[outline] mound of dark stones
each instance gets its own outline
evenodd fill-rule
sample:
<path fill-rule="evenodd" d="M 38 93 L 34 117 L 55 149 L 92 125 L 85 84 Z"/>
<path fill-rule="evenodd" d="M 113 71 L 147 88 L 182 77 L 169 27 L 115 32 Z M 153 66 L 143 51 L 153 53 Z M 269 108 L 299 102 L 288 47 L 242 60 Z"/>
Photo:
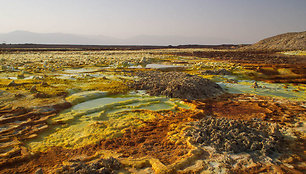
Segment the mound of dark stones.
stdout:
<path fill-rule="evenodd" d="M 207 70 L 202 72 L 202 74 L 203 74 L 206 75 L 204 74 L 213 75 L 232 75 L 232 73 L 231 72 L 226 70 L 227 69 L 220 69 L 218 70 Z"/>
<path fill-rule="evenodd" d="M 256 120 L 244 121 L 246 120 L 235 120 L 224 118 L 207 117 L 195 122 L 191 123 L 193 128 L 186 132 L 186 136 L 190 136 L 193 143 L 198 144 L 204 146 L 211 146 L 215 148 L 217 152 L 229 152 L 233 153 L 248 152 L 255 152 L 262 155 L 267 155 L 271 154 L 280 150 L 280 144 L 282 140 L 282 136 L 280 132 L 277 124 L 273 124 Z"/>
<path fill-rule="evenodd" d="M 132 87 L 138 90 L 147 90 L 147 93 L 154 96 L 163 95 L 173 98 L 190 99 L 188 100 L 196 99 L 200 99 L 214 97 L 224 93 L 223 89 L 219 85 L 208 79 L 205 79 L 201 77 L 181 72 L 162 72 L 152 71 L 150 72 L 141 72 L 136 75 L 140 77 L 140 80 L 136 81 L 132 84 L 131 83 Z"/>
<path fill-rule="evenodd" d="M 122 164 L 115 158 L 111 157 L 107 159 L 101 159 L 96 162 L 91 163 L 87 164 L 83 162 L 78 162 L 68 166 L 63 166 L 59 171 L 58 169 L 57 173 L 66 174 L 112 174 L 117 173 L 116 170 L 119 170 L 122 166 Z"/>

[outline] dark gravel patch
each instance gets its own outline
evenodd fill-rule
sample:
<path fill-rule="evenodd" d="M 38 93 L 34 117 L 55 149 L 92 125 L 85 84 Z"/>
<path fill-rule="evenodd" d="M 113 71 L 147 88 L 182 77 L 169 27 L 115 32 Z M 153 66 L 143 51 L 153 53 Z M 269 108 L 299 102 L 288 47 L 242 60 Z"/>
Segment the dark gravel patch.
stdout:
<path fill-rule="evenodd" d="M 196 99 L 202 99 L 214 97 L 224 93 L 223 89 L 219 85 L 212 81 L 198 76 L 180 72 L 162 72 L 153 71 L 149 72 L 141 72 L 136 75 L 140 77 L 140 80 L 133 83 L 130 87 L 140 90 L 147 90 L 148 93 L 153 96 L 164 95 L 168 97 L 174 98 L 189 99 L 189 100 Z"/>
<path fill-rule="evenodd" d="M 204 74 L 213 75 L 232 75 L 232 73 L 231 72 L 226 70 L 227 69 L 221 69 L 217 70 L 207 70 L 201 73 L 203 74 L 206 75 Z"/>
<path fill-rule="evenodd" d="M 280 144 L 282 141 L 282 136 L 280 132 L 277 124 L 275 124 L 254 120 L 247 121 L 243 120 L 235 120 L 224 118 L 207 117 L 195 122 L 191 123 L 193 127 L 192 129 L 186 132 L 186 136 L 190 136 L 192 138 L 192 142 L 204 146 L 211 146 L 215 148 L 217 152 L 230 152 L 234 153 L 247 152 L 257 152 L 263 155 L 268 155 L 272 153 L 280 150 Z"/>
<path fill-rule="evenodd" d="M 77 162 L 73 164 L 68 166 L 63 166 L 59 171 L 58 169 L 57 173 L 68 174 L 112 174 L 117 173 L 116 170 L 119 170 L 122 166 L 122 164 L 115 158 L 111 157 L 107 159 L 100 159 L 99 161 L 87 164 L 83 162 Z"/>

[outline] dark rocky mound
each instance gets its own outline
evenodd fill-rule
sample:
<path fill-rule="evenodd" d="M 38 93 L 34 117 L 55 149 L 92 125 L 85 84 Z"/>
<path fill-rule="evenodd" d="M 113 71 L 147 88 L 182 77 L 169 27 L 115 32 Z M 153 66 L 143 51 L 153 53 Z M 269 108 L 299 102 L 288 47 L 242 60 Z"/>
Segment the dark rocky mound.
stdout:
<path fill-rule="evenodd" d="M 207 74 L 210 75 L 232 75 L 232 73 L 231 72 L 226 70 L 227 69 L 220 69 L 218 70 L 207 70 L 202 72 L 203 75 Z"/>
<path fill-rule="evenodd" d="M 306 31 L 303 32 L 294 32 L 282 34 L 267 38 L 260 41 L 252 45 L 240 48 L 243 50 L 306 50 Z"/>
<path fill-rule="evenodd" d="M 165 73 L 152 71 L 151 72 L 139 73 L 136 75 L 140 77 L 140 80 L 133 83 L 132 87 L 138 90 L 146 90 L 149 94 L 154 96 L 163 95 L 174 98 L 189 99 L 197 99 L 208 98 L 216 96 L 225 93 L 220 86 L 210 80 L 201 77 L 180 72 L 163 72 Z"/>
<path fill-rule="evenodd" d="M 282 135 L 279 131 L 278 125 L 260 121 L 252 120 L 248 121 L 240 120 L 235 120 L 224 118 L 207 117 L 196 122 L 192 123 L 193 129 L 187 131 L 186 136 L 192 137 L 193 142 L 205 146 L 211 146 L 215 148 L 217 152 L 231 152 L 235 153 L 246 152 L 257 152 L 258 154 L 267 155 L 271 154 L 272 152 L 279 151 L 280 147 L 279 146 L 282 139 Z"/>
<path fill-rule="evenodd" d="M 57 170 L 57 173 L 68 174 L 112 174 L 117 173 L 116 170 L 119 170 L 122 166 L 122 164 L 116 159 L 112 157 L 111 157 L 107 159 L 100 159 L 99 161 L 87 164 L 83 162 L 77 162 L 71 165 L 67 166 L 63 166 L 61 169 Z"/>

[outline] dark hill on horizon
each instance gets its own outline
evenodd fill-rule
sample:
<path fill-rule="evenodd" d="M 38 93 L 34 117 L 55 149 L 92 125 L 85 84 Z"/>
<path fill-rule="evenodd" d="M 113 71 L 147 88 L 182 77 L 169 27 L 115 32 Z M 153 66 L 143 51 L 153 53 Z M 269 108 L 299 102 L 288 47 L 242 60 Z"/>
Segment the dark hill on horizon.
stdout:
<path fill-rule="evenodd" d="M 285 50 L 306 50 L 306 31 L 302 31 L 304 32 L 291 32 L 278 35 L 274 36 L 261 40 L 258 42 L 249 46 L 242 47 L 241 50 L 276 50 L 280 51 Z"/>

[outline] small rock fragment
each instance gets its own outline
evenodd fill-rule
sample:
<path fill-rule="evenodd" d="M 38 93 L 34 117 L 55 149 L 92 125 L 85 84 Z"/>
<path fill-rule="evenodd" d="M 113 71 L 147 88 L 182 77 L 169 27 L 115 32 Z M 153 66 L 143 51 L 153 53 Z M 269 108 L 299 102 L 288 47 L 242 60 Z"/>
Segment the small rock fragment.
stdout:
<path fill-rule="evenodd" d="M 32 93 L 36 93 L 37 91 L 36 85 L 33 85 L 30 89 L 31 94 Z"/>
<path fill-rule="evenodd" d="M 24 79 L 25 78 L 24 74 L 18 74 L 17 77 L 17 79 Z"/>
<path fill-rule="evenodd" d="M 254 88 L 260 88 L 256 81 L 255 81 L 251 87 Z"/>
<path fill-rule="evenodd" d="M 17 86 L 17 85 L 13 79 L 8 85 L 9 86 Z"/>
<path fill-rule="evenodd" d="M 40 168 L 36 170 L 35 173 L 36 174 L 43 174 L 43 170 Z"/>
<path fill-rule="evenodd" d="M 48 83 L 43 81 L 42 83 L 41 81 L 41 85 L 44 87 L 46 87 L 50 85 Z"/>

